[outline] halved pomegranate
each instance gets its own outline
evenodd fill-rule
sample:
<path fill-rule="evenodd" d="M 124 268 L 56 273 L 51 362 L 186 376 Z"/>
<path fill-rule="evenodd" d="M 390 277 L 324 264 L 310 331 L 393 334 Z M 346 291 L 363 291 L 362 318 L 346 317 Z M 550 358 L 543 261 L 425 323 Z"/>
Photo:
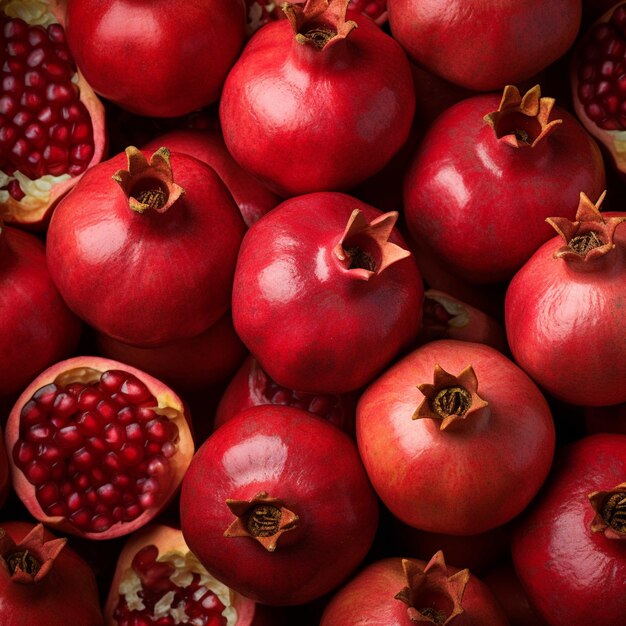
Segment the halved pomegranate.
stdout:
<path fill-rule="evenodd" d="M 134 626 L 188 624 L 195 626 L 251 626 L 255 614 L 255 602 L 233 591 L 210 575 L 187 546 L 180 530 L 165 525 L 150 525 L 130 538 L 121 552 L 104 610 L 107 626 Z"/>
<path fill-rule="evenodd" d="M 44 371 L 21 395 L 10 414 L 6 429 L 6 445 L 12 468 L 13 485 L 19 497 L 35 518 L 65 532 L 93 539 L 106 539 L 127 534 L 141 527 L 157 515 L 174 495 L 193 456 L 194 447 L 181 399 L 159 381 L 137 369 L 112 360 L 81 356 L 60 362 Z"/>
<path fill-rule="evenodd" d="M 64 0 L 1 0 L 0 5 L 0 44 L 5 56 L 1 69 L 2 93 L 0 97 L 0 214 L 6 221 L 31 225 L 44 224 L 52 208 L 90 166 L 100 161 L 107 149 L 103 105 L 77 69 L 66 43 L 63 22 L 65 4 Z"/>

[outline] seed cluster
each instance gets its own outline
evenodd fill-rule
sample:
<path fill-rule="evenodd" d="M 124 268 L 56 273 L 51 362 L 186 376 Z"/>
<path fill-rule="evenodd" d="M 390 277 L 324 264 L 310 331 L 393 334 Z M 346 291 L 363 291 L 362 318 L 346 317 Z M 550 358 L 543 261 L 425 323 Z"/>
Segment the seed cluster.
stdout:
<path fill-rule="evenodd" d="M 6 51 L 1 71 L 2 91 L 0 98 L 0 170 L 11 177 L 18 171 L 32 181 L 47 175 L 58 176 L 65 174 L 76 176 L 85 170 L 94 153 L 93 131 L 88 111 L 81 101 L 78 88 L 74 82 L 76 68 L 66 44 L 64 30 L 60 24 L 52 24 L 46 28 L 39 26 L 29 26 L 22 19 L 2 17 L 0 21 L 0 46 Z M 25 195 L 14 177 L 5 187 L 13 197 L 19 200 Z"/>
<path fill-rule="evenodd" d="M 36 499 L 46 515 L 66 517 L 80 531 L 104 532 L 117 522 L 130 522 L 159 502 L 171 475 L 169 458 L 175 454 L 178 437 L 178 427 L 166 417 L 155 412 L 157 401 L 144 384 L 135 377 L 122 371 L 113 370 L 104 372 L 96 384 L 71 383 L 63 387 L 53 383 L 40 388 L 21 410 L 20 436 L 13 449 L 13 455 L 16 465 L 36 488 Z"/>

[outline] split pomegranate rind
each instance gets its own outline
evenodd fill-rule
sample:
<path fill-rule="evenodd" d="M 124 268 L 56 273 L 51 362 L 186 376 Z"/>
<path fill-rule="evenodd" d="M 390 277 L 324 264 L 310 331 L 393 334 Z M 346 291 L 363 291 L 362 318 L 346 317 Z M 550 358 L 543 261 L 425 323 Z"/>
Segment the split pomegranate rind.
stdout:
<path fill-rule="evenodd" d="M 62 5 L 54 0 L 0 0 L 0 45 L 4 48 L 5 60 L 1 69 L 2 93 L 0 99 L 0 215 L 5 221 L 33 224 L 43 221 L 48 211 L 88 168 L 102 158 L 106 147 L 103 106 L 77 69 L 66 43 L 64 29 L 60 21 L 63 11 Z"/>
<path fill-rule="evenodd" d="M 114 361 L 93 357 L 75 357 L 49 368 L 33 382 L 17 401 L 7 424 L 7 449 L 13 468 L 13 483 L 17 493 L 35 518 L 69 533 L 96 539 L 106 539 L 127 534 L 147 523 L 167 504 L 176 491 L 193 455 L 193 443 L 181 400 L 159 381 L 136 369 Z"/>

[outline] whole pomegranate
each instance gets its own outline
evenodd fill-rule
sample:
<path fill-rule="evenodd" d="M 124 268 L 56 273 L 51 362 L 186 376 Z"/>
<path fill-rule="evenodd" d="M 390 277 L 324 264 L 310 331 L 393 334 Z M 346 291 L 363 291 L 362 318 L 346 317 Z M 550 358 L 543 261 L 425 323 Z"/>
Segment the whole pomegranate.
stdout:
<path fill-rule="evenodd" d="M 301 196 L 285 201 L 251 227 L 246 234 L 239 253 L 233 286 L 232 309 L 234 326 L 241 339 L 271 378 L 283 387 L 308 393 L 339 394 L 354 390 L 366 384 L 403 348 L 415 338 L 420 324 L 423 287 L 418 269 L 395 226 L 398 214 L 393 212 L 384 213 L 350 196 L 336 192 L 321 192 Z"/>
<path fill-rule="evenodd" d="M 413 117 L 415 102 L 410 65 L 400 46 L 369 19 L 358 13 L 346 14 L 349 0 L 308 0 L 304 5 L 284 3 L 283 10 L 289 19 L 271 22 L 257 32 L 248 43 L 226 79 L 220 102 L 220 117 L 226 145 L 236 161 L 283 197 L 318 191 L 348 189 L 375 173 L 387 163 L 407 139 Z"/>
<path fill-rule="evenodd" d="M 146 624 L 192 624 L 196 626 L 252 626 L 255 613 L 255 603 L 230 589 L 210 575 L 186 545 L 180 530 L 165 525 L 150 525 L 131 536 L 121 551 L 104 610 L 107 626 L 142 626 Z"/>
<path fill-rule="evenodd" d="M 182 531 L 188 546 L 210 573 L 229 587 L 264 604 L 277 605 L 302 604 L 329 592 L 344 580 L 364 558 L 373 540 L 378 520 L 378 505 L 352 439 L 325 420 L 293 407 L 266 405 L 246 409 L 217 429 L 197 452 L 183 481 L 180 510 Z"/>
<path fill-rule="evenodd" d="M 239 246 L 246 229 L 237 206 L 227 188 L 212 168 L 192 157 L 162 148 L 150 156 L 130 146 L 125 152 L 91 169 L 75 188 L 58 206 L 50 223 L 47 240 L 47 259 L 51 275 L 65 301 L 76 314 L 97 330 L 127 344 L 144 347 L 161 345 L 198 334 L 206 330 L 230 309 L 231 285 Z"/>
<path fill-rule="evenodd" d="M 487 0 L 388 0 L 388 19 L 393 36 L 403 47 L 414 61 L 426 69 L 464 87 L 480 91 L 494 90 L 530 78 L 566 53 L 574 42 L 581 22 L 582 7 L 581 0 L 527 0 L 521 4 L 518 0 L 501 0 L 494 2 Z"/>
<path fill-rule="evenodd" d="M 2 225 L 0 220 L 0 355 L 0 400 L 12 401 L 39 372 L 53 363 L 70 355 L 77 346 L 81 331 L 81 322 L 68 308 L 59 294 L 48 272 L 44 245 L 37 237 L 14 228 Z"/>
<path fill-rule="evenodd" d="M 57 538 L 45 529 L 42 524 L 35 525 L 25 522 L 3 522 L 0 526 L 0 621 L 3 626 L 68 626 L 101 626 L 104 620 L 100 611 L 96 579 L 88 564 L 66 544 L 67 538 Z"/>
<path fill-rule="evenodd" d="M 553 215 L 573 218 L 577 199 L 581 190 L 595 198 L 606 186 L 603 158 L 596 144 L 574 117 L 554 104 L 554 99 L 541 97 L 539 85 L 522 95 L 514 86 L 507 86 L 501 99 L 495 94 L 473 96 L 444 111 L 431 126 L 418 148 L 404 179 L 405 221 L 418 246 L 425 244 L 450 272 L 470 283 L 493 283 L 508 280 L 552 234 L 544 219 Z"/>
<path fill-rule="evenodd" d="M 243 43 L 245 19 L 243 2 L 239 0 L 205 0 L 201 2 L 172 3 L 166 0 L 67 0 L 66 23 L 68 44 L 78 66 L 97 93 L 133 112 L 144 116 L 169 117 L 183 115 L 213 102 L 217 99 L 224 80 Z"/>
<path fill-rule="evenodd" d="M 467 569 L 460 570 L 446 565 L 443 552 L 439 551 L 427 562 L 415 559 L 401 558 L 388 558 L 371 563 L 332 597 L 323 614 L 320 626 L 410 626 L 417 623 L 444 626 L 508 626 L 508 621 L 487 587 Z"/>
<path fill-rule="evenodd" d="M 626 608 L 626 597 L 623 592 L 626 578 L 626 482 L 626 435 L 598 434 L 569 444 L 557 457 L 554 469 L 544 490 L 519 525 L 512 541 L 512 557 L 517 574 L 532 605 L 549 626 L 586 626 L 594 623 L 615 626 L 622 624 Z"/>
<path fill-rule="evenodd" d="M 562 217 L 547 220 L 559 234 L 539 248 L 510 282 L 505 299 L 505 325 L 510 348 L 515 360 L 540 386 L 559 399 L 572 404 L 586 406 L 605 406 L 626 402 L 626 342 L 626 321 L 621 312 L 624 306 L 623 294 L 626 287 L 626 229 L 618 227 L 626 218 L 626 214 L 604 214 L 599 211 L 604 193 L 595 204 L 582 193 L 574 222 Z M 593 345 L 593 350 L 589 350 L 589 340 Z"/>
<path fill-rule="evenodd" d="M 107 539 L 127 534 L 146 524 L 159 513 L 174 495 L 191 460 L 194 448 L 182 401 L 166 386 L 139 370 L 115 361 L 94 357 L 74 357 L 48 368 L 30 384 L 18 399 L 8 418 L 5 435 L 7 451 L 11 462 L 13 487 L 33 517 L 64 532 L 93 539 Z"/>
<path fill-rule="evenodd" d="M 51 211 L 58 201 L 76 182 L 89 167 L 99 162 L 106 152 L 107 140 L 105 130 L 104 107 L 78 70 L 66 43 L 64 27 L 64 2 L 55 0 L 29 0 L 14 2 L 0 1 L 0 48 L 3 52 L 0 76 L 2 87 L 0 98 L 0 219 L 34 227 L 45 227 Z"/>
<path fill-rule="evenodd" d="M 510 520 L 525 508 L 543 484 L 551 465 L 555 442 L 554 424 L 546 401 L 537 387 L 524 372 L 498 351 L 486 345 L 452 340 L 442 340 L 428 343 L 409 354 L 387 370 L 366 389 L 358 402 L 356 428 L 359 451 L 373 486 L 389 510 L 403 522 L 421 530 L 454 535 L 470 535 L 485 532 Z"/>

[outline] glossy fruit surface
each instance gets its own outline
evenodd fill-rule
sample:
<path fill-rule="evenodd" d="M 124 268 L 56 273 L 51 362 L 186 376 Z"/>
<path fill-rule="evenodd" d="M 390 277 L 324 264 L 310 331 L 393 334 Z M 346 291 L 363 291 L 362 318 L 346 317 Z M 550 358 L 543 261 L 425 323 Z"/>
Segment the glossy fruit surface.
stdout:
<path fill-rule="evenodd" d="M 286 8 L 288 19 L 268 23 L 250 40 L 227 77 L 220 102 L 220 117 L 226 145 L 236 161 L 283 197 L 318 191 L 347 189 L 371 176 L 389 161 L 407 139 L 414 111 L 414 96 L 409 62 L 398 44 L 367 18 L 355 13 L 344 14 L 348 3 L 344 0 L 309 0 L 305 5 L 288 4 Z"/>
<path fill-rule="evenodd" d="M 547 476 L 554 451 L 554 426 L 548 405 L 536 386 L 523 371 L 499 352 L 485 345 L 451 340 L 442 340 L 428 343 L 409 354 L 386 371 L 366 389 L 357 406 L 357 440 L 362 459 L 375 490 L 392 513 L 402 521 L 420 530 L 457 535 L 469 535 L 483 532 L 509 521 L 527 506 Z"/>
<path fill-rule="evenodd" d="M 148 116 L 165 117 L 184 115 L 216 100 L 225 77 L 236 58 L 244 39 L 244 17 L 243 2 L 232 0 L 224 2 L 214 0 L 177 4 L 161 0 L 130 2 L 126 0 L 68 0 L 66 18 L 68 44 L 79 67 L 97 93 L 135 113 Z"/>
<path fill-rule="evenodd" d="M 399 233 L 394 227 L 398 213 L 382 212 L 346 194 L 323 192 L 296 197 L 284 202 L 249 229 L 240 249 L 233 287 L 233 319 L 236 331 L 263 368 L 278 384 L 291 389 L 313 393 L 345 393 L 363 386 L 415 337 L 420 323 L 423 288 L 418 270 Z"/>
<path fill-rule="evenodd" d="M 623 593 L 623 582 L 626 576 L 626 528 L 624 521 L 626 494 L 624 479 L 626 472 L 626 435 L 602 434 L 587 437 L 571 444 L 558 456 L 553 473 L 544 490 L 520 525 L 513 539 L 512 552 L 515 569 L 531 603 L 549 626 L 584 626 L 594 622 L 615 626 L 621 623 L 626 609 L 626 600 Z"/>
<path fill-rule="evenodd" d="M 580 0 L 555 0 L 547 4 L 541 0 L 530 0 L 521 4 L 515 0 L 502 0 L 496 3 L 485 0 L 388 0 L 388 16 L 392 34 L 401 44 L 413 60 L 428 70 L 464 87 L 480 91 L 493 90 L 528 79 L 563 55 L 574 42 L 580 25 L 582 8 Z"/>
<path fill-rule="evenodd" d="M 181 526 L 188 545 L 208 571 L 231 588 L 264 604 L 283 605 L 301 604 L 325 594 L 342 582 L 362 561 L 372 542 L 378 519 L 377 503 L 352 439 L 322 419 L 297 408 L 267 405 L 247 409 L 217 429 L 198 451 L 184 479 L 181 496 Z"/>
<path fill-rule="evenodd" d="M 76 626 L 102 626 L 103 620 L 99 605 L 96 579 L 88 564 L 66 544 L 67 539 L 55 537 L 40 524 L 36 526 L 27 522 L 4 522 L 0 527 L 0 620 L 3 626 L 65 626 L 70 623 Z"/>
<path fill-rule="evenodd" d="M 7 450 L 12 466 L 12 477 L 14 489 L 33 517 L 65 532 L 93 539 L 107 539 L 127 534 L 139 528 L 155 517 L 174 495 L 193 455 L 193 443 L 180 398 L 159 381 L 132 367 L 110 360 L 94 357 L 75 357 L 51 366 L 30 384 L 17 401 L 9 417 L 5 434 Z"/>
<path fill-rule="evenodd" d="M 604 195 L 595 204 L 582 193 L 575 222 L 560 217 L 550 220 L 559 235 L 544 244 L 514 277 L 507 290 L 505 305 L 505 324 L 510 348 L 515 360 L 539 385 L 558 398 L 572 404 L 587 406 L 606 406 L 626 401 L 626 388 L 623 383 L 626 372 L 625 317 L 620 313 L 624 305 L 623 294 L 626 287 L 626 228 L 620 225 L 626 218 L 626 213 L 604 214 L 599 211 Z M 590 340 L 594 346 L 593 350 L 586 349 Z"/>
<path fill-rule="evenodd" d="M 494 94 L 475 96 L 462 101 L 443 112 L 431 126 L 415 155 L 404 180 L 404 197 L 407 226 L 418 245 L 425 244 L 451 273 L 474 284 L 507 281 L 553 233 L 544 220 L 553 215 L 574 217 L 577 198 L 582 190 L 596 198 L 605 188 L 605 175 L 603 161 L 598 147 L 572 115 L 554 104 L 554 99 L 541 97 L 538 85 L 523 95 L 514 87 L 508 86 L 501 98 Z"/>
<path fill-rule="evenodd" d="M 238 249 L 246 227 L 229 191 L 212 168 L 192 157 L 162 148 L 151 155 L 130 147 L 125 152 L 90 170 L 77 187 L 55 210 L 47 237 L 47 260 L 53 280 L 70 308 L 97 330 L 125 343 L 143 347 L 161 345 L 203 332 L 227 312 L 230 306 L 231 285 Z"/>

